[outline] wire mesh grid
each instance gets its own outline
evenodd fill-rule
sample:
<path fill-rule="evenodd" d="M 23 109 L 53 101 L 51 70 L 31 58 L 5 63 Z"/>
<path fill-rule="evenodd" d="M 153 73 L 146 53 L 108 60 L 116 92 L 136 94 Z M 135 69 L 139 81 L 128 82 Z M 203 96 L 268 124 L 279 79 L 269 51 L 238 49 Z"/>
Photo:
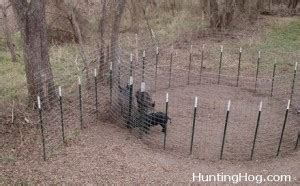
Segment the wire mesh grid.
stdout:
<path fill-rule="evenodd" d="M 116 48 L 107 48 L 106 52 L 99 55 L 98 50 L 87 53 L 89 66 L 85 68 L 83 59 L 73 56 L 68 60 L 76 62 L 68 69 L 61 69 L 66 72 L 59 76 L 54 75 L 54 83 L 50 82 L 52 78 L 44 78 L 40 81 L 36 81 L 39 94 L 42 99 L 42 122 L 44 129 L 44 137 L 47 157 L 53 154 L 60 145 L 79 134 L 80 130 L 96 124 L 98 120 L 110 119 L 129 129 L 151 147 L 168 150 L 177 154 L 187 155 L 193 149 L 192 153 L 195 158 L 208 159 L 219 159 L 223 137 L 226 118 L 226 110 L 228 99 L 232 102 L 225 139 L 223 156 L 227 159 L 246 160 L 250 158 L 257 121 L 259 103 L 263 100 L 263 108 L 255 147 L 254 158 L 261 159 L 275 156 L 281 136 L 286 108 L 287 100 L 291 98 L 292 104 L 283 135 L 280 153 L 290 152 L 294 148 L 299 129 L 299 117 L 295 108 L 300 104 L 300 77 L 296 74 L 294 62 L 300 58 L 297 54 L 283 53 L 273 53 L 269 51 L 259 51 L 255 48 L 250 47 L 236 48 L 225 45 L 221 47 L 219 44 L 196 44 L 164 42 L 143 40 L 134 37 L 120 37 L 120 45 Z M 195 95 L 199 97 L 194 130 L 193 129 L 194 99 Z M 32 118 L 39 131 L 42 123 L 36 111 Z M 49 71 L 37 72 L 36 79 Z M 168 108 L 166 108 L 166 96 L 167 92 L 169 96 Z M 100 58 L 105 59 L 105 65 L 100 66 Z M 117 51 L 117 56 L 112 56 L 113 50 Z M 60 97 L 59 85 L 62 91 Z M 274 71 L 275 60 L 277 65 Z M 191 145 L 193 131 L 193 144 Z M 42 95 L 50 92 L 50 95 Z"/>
<path fill-rule="evenodd" d="M 280 152 L 287 152 L 294 148 L 299 129 L 299 117 L 296 113 L 296 108 L 299 103 L 299 77 L 295 75 L 295 63 L 299 58 L 298 54 L 284 53 L 275 53 L 271 51 L 260 51 L 253 47 L 237 48 L 230 48 L 230 46 L 204 45 L 193 45 L 182 43 L 148 43 L 143 40 L 133 43 L 129 50 L 121 50 L 120 55 L 126 58 L 119 61 L 114 71 L 116 75 L 113 81 L 113 106 L 112 113 L 120 123 L 131 124 L 130 128 L 149 145 L 154 147 L 163 148 L 165 138 L 164 125 L 159 114 L 163 113 L 167 122 L 166 147 L 172 152 L 188 154 L 191 144 L 193 112 L 193 96 L 199 96 L 199 106 L 196 118 L 195 134 L 193 146 L 193 153 L 196 158 L 215 159 L 219 158 L 226 115 L 226 104 L 228 100 L 232 100 L 232 107 L 230 113 L 224 148 L 224 156 L 228 159 L 235 159 L 246 160 L 250 159 L 255 129 L 257 124 L 258 110 L 260 101 L 263 101 L 263 109 L 257 136 L 254 157 L 260 159 L 275 156 L 283 126 L 287 100 L 292 99 L 292 104 L 284 130 Z M 150 109 L 145 112 L 140 112 L 138 92 L 141 88 L 142 81 L 146 86 L 145 92 L 151 99 L 144 100 L 144 104 Z M 168 91 L 170 96 L 169 113 L 165 114 L 165 96 Z M 133 78 L 133 90 L 130 95 L 129 86 L 130 73 Z M 118 105 L 125 108 L 126 112 L 117 111 Z M 130 101 L 132 113 L 128 114 Z M 120 93 L 124 90 L 128 91 L 124 94 Z M 166 118 L 171 118 L 171 124 Z M 155 107 L 150 106 L 155 102 Z"/>

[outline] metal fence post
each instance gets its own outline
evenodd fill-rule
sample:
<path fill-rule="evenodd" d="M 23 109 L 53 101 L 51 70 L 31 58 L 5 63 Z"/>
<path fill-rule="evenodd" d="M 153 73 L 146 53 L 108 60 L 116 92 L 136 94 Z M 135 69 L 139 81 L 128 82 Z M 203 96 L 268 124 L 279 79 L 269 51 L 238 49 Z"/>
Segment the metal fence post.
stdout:
<path fill-rule="evenodd" d="M 127 128 L 131 128 L 132 126 L 132 122 L 131 124 L 132 120 L 132 107 L 133 91 L 133 78 L 134 77 L 130 76 L 129 83 L 129 106 L 128 104 L 129 108 L 128 115 Z"/>
<path fill-rule="evenodd" d="M 294 73 L 292 84 L 291 92 L 290 97 L 291 102 L 292 102 L 294 91 L 295 84 L 297 71 L 297 63 L 298 65 L 297 61 L 295 64 Z"/>
<path fill-rule="evenodd" d="M 271 90 L 271 98 L 273 96 L 274 82 L 275 82 L 276 68 L 277 64 L 276 59 L 274 64 L 273 71 L 272 79 Z"/>
<path fill-rule="evenodd" d="M 188 86 L 190 83 L 190 73 L 191 69 L 192 57 L 192 53 L 193 45 L 191 45 L 189 59 L 188 73 Z"/>
<path fill-rule="evenodd" d="M 79 97 L 79 110 L 80 114 L 79 112 L 80 116 L 80 126 L 82 130 L 83 128 L 83 121 L 82 106 L 82 91 L 81 80 L 79 76 L 78 79 L 78 83 Z"/>
<path fill-rule="evenodd" d="M 174 49 L 172 44 L 171 51 L 170 65 L 169 68 L 169 83 L 168 88 L 170 88 L 171 84 L 172 70 L 173 56 L 173 49 Z"/>
<path fill-rule="evenodd" d="M 250 160 L 254 159 L 253 158 L 255 146 L 257 137 L 258 130 L 261 116 L 262 108 L 262 102 L 260 102 L 259 110 L 258 115 L 256 127 L 255 132 L 253 143 L 252 147 Z"/>
<path fill-rule="evenodd" d="M 255 93 L 257 89 L 257 84 L 259 71 L 260 61 L 261 52 L 259 50 L 258 54 L 257 65 L 256 71 L 255 86 Z"/>
<path fill-rule="evenodd" d="M 109 77 L 110 92 L 110 104 L 112 107 L 112 90 L 113 78 L 112 63 L 112 61 L 110 65 L 109 75 L 110 79 Z"/>
<path fill-rule="evenodd" d="M 169 95 L 170 94 L 166 93 L 166 103 L 165 108 L 166 118 L 168 118 L 168 109 L 169 99 Z M 167 131 L 167 123 L 165 127 L 164 138 L 164 149 L 166 149 L 166 145 Z"/>
<path fill-rule="evenodd" d="M 145 55 L 145 50 L 143 51 L 142 64 L 142 82 L 144 82 L 145 78 L 145 73 L 144 75 L 145 71 L 145 57 L 146 53 Z"/>
<path fill-rule="evenodd" d="M 229 99 L 228 103 L 226 115 L 225 124 L 223 135 L 221 150 L 220 159 L 221 161 L 223 157 L 223 153 L 225 142 L 226 133 L 228 124 L 229 115 L 230 113 L 231 102 Z"/>
<path fill-rule="evenodd" d="M 300 138 L 300 132 L 299 130 L 297 137 L 295 145 L 295 149 L 294 147 L 295 151 L 297 149 Z"/>
<path fill-rule="evenodd" d="M 218 77 L 218 84 L 220 84 L 220 79 L 222 67 L 222 63 L 223 53 L 223 45 L 221 45 L 221 49 L 220 56 L 219 64 Z"/>
<path fill-rule="evenodd" d="M 62 90 L 60 85 L 59 88 L 59 97 L 60 109 L 61 121 L 62 133 L 62 137 L 64 143 L 65 141 L 65 136 L 64 127 L 64 123 L 63 108 L 62 94 Z"/>
<path fill-rule="evenodd" d="M 120 58 L 118 58 L 118 86 L 122 85 L 121 84 L 121 65 Z"/>
<path fill-rule="evenodd" d="M 39 112 L 40 126 L 42 138 L 43 154 L 43 158 L 45 162 L 46 160 L 46 154 L 45 145 L 44 130 L 43 121 L 42 114 L 42 110 L 40 96 L 37 96 L 38 106 Z"/>
<path fill-rule="evenodd" d="M 241 46 L 240 48 L 239 53 L 238 67 L 237 82 L 236 86 L 238 87 L 239 85 L 240 72 L 241 64 L 242 50 Z"/>
<path fill-rule="evenodd" d="M 288 103 L 286 111 L 283 125 L 281 134 L 279 143 L 276 156 L 278 156 L 280 152 L 281 144 L 282 144 L 283 136 L 285 128 L 287 121 L 289 110 L 291 101 L 289 100 L 288 99 Z"/>
<path fill-rule="evenodd" d="M 142 123 L 141 130 L 141 131 L 147 134 L 149 133 L 149 126 L 148 128 L 146 121 L 145 123 L 146 119 L 146 113 L 147 107 L 145 101 L 145 82 L 142 82 L 141 85 L 141 102 L 140 115 L 142 120 L 141 125 Z"/>
<path fill-rule="evenodd" d="M 97 74 L 97 69 L 94 69 L 94 81 L 95 85 L 94 83 L 95 87 L 95 103 L 96 115 L 98 118 L 98 111 L 99 113 L 98 106 L 98 89 Z"/>
<path fill-rule="evenodd" d="M 156 57 L 155 72 L 155 90 L 156 92 L 157 84 L 157 72 L 158 68 L 159 54 L 159 49 L 157 46 L 156 51 Z"/>
<path fill-rule="evenodd" d="M 130 57 L 130 76 L 134 75 L 133 74 L 133 55 L 131 52 Z"/>
<path fill-rule="evenodd" d="M 190 155 L 192 154 L 193 146 L 194 138 L 195 124 L 196 119 L 197 107 L 198 97 L 195 97 L 194 112 L 193 118 L 192 133 L 191 140 L 190 151 Z"/>
<path fill-rule="evenodd" d="M 199 75 L 199 82 L 201 85 L 202 73 L 203 68 L 204 56 L 204 45 L 203 43 L 201 54 L 201 61 Z"/>

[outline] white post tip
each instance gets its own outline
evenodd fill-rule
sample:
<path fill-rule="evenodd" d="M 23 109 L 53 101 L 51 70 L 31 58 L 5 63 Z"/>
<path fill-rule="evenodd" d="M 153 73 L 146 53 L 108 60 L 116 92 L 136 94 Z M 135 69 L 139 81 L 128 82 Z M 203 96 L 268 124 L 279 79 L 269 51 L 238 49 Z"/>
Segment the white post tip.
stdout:
<path fill-rule="evenodd" d="M 78 84 L 81 85 L 81 79 L 79 75 L 78 80 Z"/>
<path fill-rule="evenodd" d="M 41 103 L 40 96 L 37 96 L 38 106 L 39 109 L 41 109 Z"/>
<path fill-rule="evenodd" d="M 231 104 L 231 100 L 228 101 L 227 111 L 230 111 Z"/>
<path fill-rule="evenodd" d="M 199 97 L 195 97 L 195 103 L 194 107 L 197 108 L 198 98 Z"/>
<path fill-rule="evenodd" d="M 205 47 L 205 46 L 203 43 L 202 48 L 203 51 Z"/>
<path fill-rule="evenodd" d="M 134 77 L 130 76 L 129 83 L 129 85 L 133 85 L 133 78 Z"/>
<path fill-rule="evenodd" d="M 193 49 L 193 45 L 191 45 L 190 47 L 190 51 L 191 53 Z"/>
<path fill-rule="evenodd" d="M 288 100 L 287 110 L 289 110 L 290 106 L 291 100 Z"/>
<path fill-rule="evenodd" d="M 97 69 L 95 67 L 94 71 L 94 75 L 96 78 L 97 74 Z"/>
<path fill-rule="evenodd" d="M 258 58 L 262 57 L 261 56 L 261 51 L 259 51 L 258 54 Z"/>
<path fill-rule="evenodd" d="M 141 85 L 141 92 L 145 92 L 145 82 L 142 82 Z"/>
<path fill-rule="evenodd" d="M 242 53 L 242 47 L 240 47 L 240 53 Z"/>
<path fill-rule="evenodd" d="M 133 61 L 133 54 L 131 52 L 130 57 L 130 61 Z"/>
<path fill-rule="evenodd" d="M 259 111 L 262 111 L 262 107 L 263 103 L 262 101 L 260 102 Z"/>
<path fill-rule="evenodd" d="M 110 69 L 112 72 L 112 61 L 110 64 Z"/>
<path fill-rule="evenodd" d="M 166 102 L 169 102 L 169 93 L 166 93 Z"/>
<path fill-rule="evenodd" d="M 143 52 L 143 56 L 145 59 L 145 49 Z"/>
<path fill-rule="evenodd" d="M 156 47 L 156 54 L 159 54 L 159 47 Z"/>
<path fill-rule="evenodd" d="M 58 87 L 59 91 L 59 96 L 62 97 L 62 91 L 61 86 Z"/>
<path fill-rule="evenodd" d="M 297 67 L 298 63 L 297 61 L 295 64 L 295 71 L 297 71 Z"/>
<path fill-rule="evenodd" d="M 221 45 L 221 52 L 223 52 L 223 45 Z"/>

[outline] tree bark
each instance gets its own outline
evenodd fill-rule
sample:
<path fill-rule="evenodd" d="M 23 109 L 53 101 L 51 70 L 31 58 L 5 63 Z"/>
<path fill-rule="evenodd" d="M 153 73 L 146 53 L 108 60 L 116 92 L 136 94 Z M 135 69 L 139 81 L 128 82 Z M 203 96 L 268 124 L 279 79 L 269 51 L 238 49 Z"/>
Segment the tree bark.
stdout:
<path fill-rule="evenodd" d="M 236 3 L 238 8 L 241 13 L 245 12 L 245 5 L 247 0 L 239 0 L 234 2 Z"/>
<path fill-rule="evenodd" d="M 106 0 L 103 0 L 102 9 L 102 14 L 99 23 L 98 32 L 99 30 L 99 39 L 100 43 L 98 43 L 99 57 L 99 76 L 101 81 L 103 78 L 105 67 L 109 65 L 107 64 L 105 64 L 104 55 L 105 42 L 104 38 L 105 28 L 105 23 L 104 25 L 106 18 Z"/>
<path fill-rule="evenodd" d="M 211 0 L 209 1 L 210 13 L 210 28 L 220 28 L 221 26 L 221 19 L 219 15 L 219 9 L 218 5 L 217 0 Z"/>
<path fill-rule="evenodd" d="M 296 8 L 298 4 L 299 0 L 289 0 L 288 7 L 290 9 L 296 9 Z"/>
<path fill-rule="evenodd" d="M 0 7 L 2 11 L 3 29 L 3 30 L 5 37 L 7 45 L 8 48 L 11 55 L 11 58 L 12 62 L 17 62 L 17 56 L 15 50 L 15 45 L 14 45 L 11 37 L 11 33 L 9 27 L 7 17 L 7 10 L 9 6 L 1 5 L 0 6 Z"/>
<path fill-rule="evenodd" d="M 32 0 L 29 2 L 26 0 L 10 0 L 14 10 L 18 23 L 23 41 L 23 52 L 25 65 L 25 69 L 26 75 L 29 98 L 32 103 L 36 103 L 36 97 L 40 95 L 42 103 L 46 106 L 51 105 L 52 101 L 53 101 L 56 94 L 54 85 L 53 76 L 50 64 L 48 49 L 48 40 L 47 36 L 45 8 L 46 4 L 46 0 Z"/>
<path fill-rule="evenodd" d="M 118 47 L 119 33 L 121 20 L 125 5 L 126 1 L 127 0 L 119 0 L 117 1 L 116 2 L 116 6 L 114 15 L 114 19 L 112 28 L 111 43 L 111 58 L 113 65 L 113 69 L 115 65 L 118 59 L 117 60 L 118 51 Z"/>
<path fill-rule="evenodd" d="M 73 27 L 74 26 L 73 30 L 74 29 L 78 38 L 80 54 L 83 62 L 84 67 L 86 72 L 86 76 L 88 88 L 90 88 L 90 82 L 89 71 L 89 67 L 86 56 L 84 49 L 84 45 L 81 31 L 80 27 L 78 23 L 77 18 L 75 14 L 75 8 L 72 8 L 71 13 L 71 17 Z"/>
<path fill-rule="evenodd" d="M 264 12 L 266 10 L 265 7 L 265 0 L 258 0 L 257 3 L 257 10 L 260 12 Z"/>
<path fill-rule="evenodd" d="M 134 0 L 132 0 L 130 1 L 131 5 L 130 13 L 131 15 L 131 24 L 130 28 L 133 32 L 137 33 L 138 32 L 139 20 L 140 15 L 139 14 L 139 3 L 141 2 Z"/>
<path fill-rule="evenodd" d="M 226 28 L 232 26 L 232 24 L 234 17 L 235 10 L 234 5 L 234 0 L 226 0 L 225 3 L 225 10 L 223 10 L 223 28 Z"/>
<path fill-rule="evenodd" d="M 149 33 L 151 38 L 152 42 L 154 42 L 153 35 L 151 27 L 149 23 L 148 16 L 147 18 L 146 12 L 147 8 L 148 0 L 146 0 L 145 5 L 142 9 L 143 11 L 144 18 L 146 22 Z"/>

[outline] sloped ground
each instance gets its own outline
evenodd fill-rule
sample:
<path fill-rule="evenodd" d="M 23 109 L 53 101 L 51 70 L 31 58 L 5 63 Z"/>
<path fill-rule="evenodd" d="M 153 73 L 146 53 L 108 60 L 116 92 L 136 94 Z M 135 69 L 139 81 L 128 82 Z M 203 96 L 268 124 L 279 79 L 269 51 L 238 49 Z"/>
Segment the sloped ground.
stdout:
<path fill-rule="evenodd" d="M 77 184 L 99 184 L 108 183 L 110 184 L 139 183 L 143 184 L 148 183 L 163 184 L 170 183 L 192 183 L 192 173 L 215 174 L 219 173 L 228 174 L 236 174 L 241 173 L 269 175 L 270 174 L 291 174 L 294 179 L 298 178 L 298 181 L 293 180 L 294 184 L 299 184 L 300 172 L 300 153 L 299 151 L 285 157 L 272 159 L 266 161 L 242 162 L 218 161 L 206 161 L 172 154 L 162 149 L 151 149 L 141 142 L 141 140 L 136 138 L 126 129 L 121 128 L 115 124 L 103 123 L 84 130 L 80 135 L 66 146 L 62 148 L 46 162 L 42 161 L 42 157 L 37 158 L 35 153 L 30 157 L 15 161 L 0 164 L 0 184 L 17 183 L 21 183 L 36 184 L 40 183 L 55 184 L 70 183 Z"/>

